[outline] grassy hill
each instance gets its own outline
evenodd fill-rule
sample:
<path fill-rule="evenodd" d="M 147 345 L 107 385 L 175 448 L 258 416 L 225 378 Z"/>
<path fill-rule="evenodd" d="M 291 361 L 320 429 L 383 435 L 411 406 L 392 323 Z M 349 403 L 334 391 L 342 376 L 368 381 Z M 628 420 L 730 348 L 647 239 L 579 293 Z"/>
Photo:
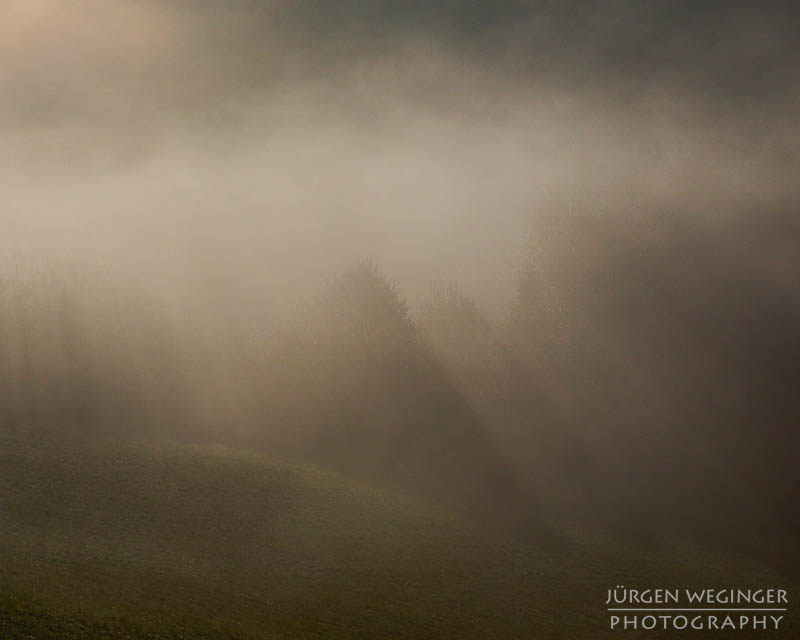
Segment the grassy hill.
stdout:
<path fill-rule="evenodd" d="M 0 434 L 0 638 L 570 638 L 610 636 L 604 604 L 607 589 L 621 583 L 627 586 L 757 586 L 786 584 L 778 577 L 749 562 L 736 563 L 672 541 L 662 541 L 645 550 L 606 538 L 564 528 L 561 545 L 524 544 L 435 508 L 311 468 L 298 467 L 255 453 L 218 447 L 152 443 L 78 445 L 3 430 Z M 797 637 L 797 623 L 779 634 L 775 637 Z"/>

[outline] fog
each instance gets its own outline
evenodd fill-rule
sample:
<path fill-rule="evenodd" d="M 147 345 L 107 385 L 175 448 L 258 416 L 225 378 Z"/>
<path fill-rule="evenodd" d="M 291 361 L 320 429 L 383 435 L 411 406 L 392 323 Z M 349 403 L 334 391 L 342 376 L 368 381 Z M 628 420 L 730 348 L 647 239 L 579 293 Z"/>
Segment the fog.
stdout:
<path fill-rule="evenodd" d="M 796 12 L 788 2 L 756 10 L 746 3 L 518 2 L 351 3 L 207 2 L 96 0 L 13 0 L 0 7 L 0 122 L 3 205 L 0 209 L 5 407 L 9 422 L 91 434 L 160 435 L 255 446 L 473 509 L 481 517 L 502 502 L 506 518 L 540 529 L 547 513 L 560 513 L 635 529 L 681 526 L 712 536 L 745 513 L 783 537 L 798 533 L 793 503 L 798 336 L 798 99 Z"/>

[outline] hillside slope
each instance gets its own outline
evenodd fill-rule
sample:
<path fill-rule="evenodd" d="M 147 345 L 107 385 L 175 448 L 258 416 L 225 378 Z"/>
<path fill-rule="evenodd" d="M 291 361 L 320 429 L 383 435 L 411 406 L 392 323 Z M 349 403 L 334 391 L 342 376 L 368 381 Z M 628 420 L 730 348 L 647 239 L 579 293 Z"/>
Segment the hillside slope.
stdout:
<path fill-rule="evenodd" d="M 0 638 L 467 638 L 602 637 L 606 632 L 605 591 L 617 584 L 710 585 L 777 585 L 781 580 L 757 567 L 731 562 L 674 544 L 635 551 L 603 538 L 565 531 L 562 549 L 548 551 L 525 546 L 404 497 L 383 492 L 310 468 L 297 467 L 246 451 L 163 443 L 71 445 L 0 431 Z"/>

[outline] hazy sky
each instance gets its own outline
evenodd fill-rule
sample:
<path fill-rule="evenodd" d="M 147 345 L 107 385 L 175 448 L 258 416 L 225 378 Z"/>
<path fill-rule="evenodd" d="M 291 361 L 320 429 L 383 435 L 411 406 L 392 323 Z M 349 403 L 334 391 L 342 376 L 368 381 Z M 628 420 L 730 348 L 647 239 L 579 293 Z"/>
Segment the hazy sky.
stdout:
<path fill-rule="evenodd" d="M 153 287 L 275 293 L 305 292 L 354 260 L 374 259 L 413 297 L 454 280 L 483 302 L 501 306 L 510 297 L 515 272 L 527 255 L 539 221 L 576 208 L 614 223 L 617 210 L 692 211 L 693 224 L 717 226 L 724 211 L 795 201 L 798 137 L 797 12 L 788 1 L 757 9 L 739 2 L 541 2 L 470 0 L 342 2 L 126 0 L 6 0 L 0 9 L 0 161 L 4 174 L 4 205 L 0 213 L 6 251 L 36 263 L 86 262 L 131 274 Z"/>

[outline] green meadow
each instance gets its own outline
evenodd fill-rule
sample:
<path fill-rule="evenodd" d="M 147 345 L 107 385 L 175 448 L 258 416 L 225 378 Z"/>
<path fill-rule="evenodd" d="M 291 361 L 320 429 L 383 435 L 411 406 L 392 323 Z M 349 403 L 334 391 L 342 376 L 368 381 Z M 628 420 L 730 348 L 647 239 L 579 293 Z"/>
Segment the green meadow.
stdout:
<path fill-rule="evenodd" d="M 564 525 L 556 540 L 524 542 L 465 520 L 451 512 L 313 468 L 297 466 L 256 453 L 215 446 L 192 446 L 163 442 L 77 444 L 26 434 L 3 432 L 0 453 L 0 638 L 217 638 L 221 639 L 382 638 L 613 638 L 605 608 L 607 590 L 616 586 L 775 586 L 787 583 L 757 564 L 714 555 L 678 541 L 662 540 L 643 548 Z M 622 637 L 674 637 L 664 633 L 626 631 Z M 798 629 L 790 614 L 787 628 L 778 637 L 797 637 Z"/>

